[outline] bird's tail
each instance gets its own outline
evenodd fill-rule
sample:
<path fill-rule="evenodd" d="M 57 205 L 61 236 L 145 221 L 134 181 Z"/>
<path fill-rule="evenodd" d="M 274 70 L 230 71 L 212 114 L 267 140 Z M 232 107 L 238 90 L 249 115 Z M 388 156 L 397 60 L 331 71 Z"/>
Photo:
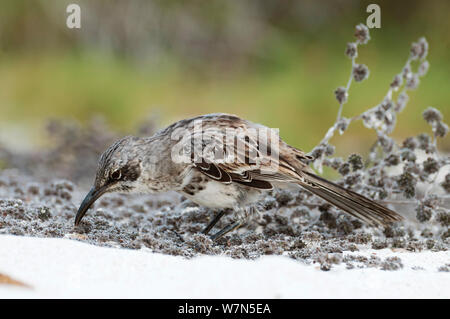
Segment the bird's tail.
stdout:
<path fill-rule="evenodd" d="M 304 182 L 301 182 L 300 185 L 312 193 L 327 201 L 351 215 L 371 225 L 386 225 L 390 223 L 402 220 L 404 218 L 397 213 L 355 192 L 338 185 L 312 173 L 303 171 Z"/>

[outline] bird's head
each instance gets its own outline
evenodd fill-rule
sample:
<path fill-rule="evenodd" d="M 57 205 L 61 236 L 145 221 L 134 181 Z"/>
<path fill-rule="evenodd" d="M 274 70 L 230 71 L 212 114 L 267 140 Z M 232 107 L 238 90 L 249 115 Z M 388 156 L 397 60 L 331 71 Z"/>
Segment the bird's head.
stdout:
<path fill-rule="evenodd" d="M 107 149 L 101 156 L 99 161 L 94 185 L 84 199 L 79 208 L 75 220 L 75 225 L 77 226 L 87 211 L 99 197 L 108 192 L 120 192 L 124 193 L 134 191 L 140 185 L 141 170 L 142 170 L 140 157 L 142 154 L 141 147 L 145 142 L 138 137 L 128 136 L 116 142 Z"/>

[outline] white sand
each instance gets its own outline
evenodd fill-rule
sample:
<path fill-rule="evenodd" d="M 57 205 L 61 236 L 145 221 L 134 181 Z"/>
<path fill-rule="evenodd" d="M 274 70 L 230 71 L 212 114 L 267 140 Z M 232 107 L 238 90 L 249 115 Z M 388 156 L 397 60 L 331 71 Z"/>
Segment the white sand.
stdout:
<path fill-rule="evenodd" d="M 326 272 L 319 270 L 317 265 L 306 265 L 283 256 L 270 256 L 261 258 L 255 261 L 243 260 L 234 260 L 228 257 L 207 256 L 188 260 L 178 257 L 152 253 L 147 250 L 132 250 L 98 247 L 67 239 L 34 238 L 4 235 L 0 235 L 0 273 L 30 285 L 32 288 L 20 288 L 16 286 L 0 284 L 0 298 L 205 298 L 450 298 L 450 272 L 437 272 L 438 267 L 450 262 L 450 252 L 429 252 L 414 253 L 403 251 L 394 252 L 390 249 L 361 251 L 354 253 L 360 255 L 375 254 L 379 257 L 397 256 L 401 258 L 404 265 L 403 269 L 395 271 L 385 271 L 375 268 L 346 270 L 344 263 Z M 421 270 L 413 270 L 412 267 L 421 267 Z"/>

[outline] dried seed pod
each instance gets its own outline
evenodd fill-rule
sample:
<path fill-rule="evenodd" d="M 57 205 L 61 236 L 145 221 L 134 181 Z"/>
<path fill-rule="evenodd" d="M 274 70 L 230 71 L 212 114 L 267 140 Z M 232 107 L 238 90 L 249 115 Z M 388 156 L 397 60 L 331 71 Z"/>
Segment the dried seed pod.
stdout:
<path fill-rule="evenodd" d="M 423 223 L 430 220 L 433 215 L 433 210 L 429 207 L 424 206 L 426 205 L 420 204 L 416 209 L 416 217 L 419 222 Z"/>
<path fill-rule="evenodd" d="M 351 154 L 348 159 L 348 162 L 351 166 L 353 171 L 356 171 L 362 169 L 364 166 L 363 161 L 360 155 L 356 154 Z"/>
<path fill-rule="evenodd" d="M 413 198 L 415 195 L 415 188 L 417 181 L 417 179 L 409 172 L 405 172 L 399 176 L 397 180 L 398 187 L 403 191 L 404 195 L 408 198 Z"/>
<path fill-rule="evenodd" d="M 385 161 L 387 166 L 395 166 L 399 164 L 400 163 L 400 159 L 398 155 L 396 154 L 391 154 L 383 161 Z"/>
<path fill-rule="evenodd" d="M 340 134 L 342 135 L 347 128 L 350 123 L 350 119 L 348 119 L 343 117 L 341 118 L 340 118 L 337 124 L 337 128 Z"/>
<path fill-rule="evenodd" d="M 417 148 L 418 146 L 417 140 L 413 137 L 408 137 L 410 138 L 406 138 L 403 142 L 403 147 L 408 149 L 413 150 Z"/>
<path fill-rule="evenodd" d="M 407 78 L 411 77 L 412 73 L 411 67 L 409 63 L 403 68 L 402 73 L 402 77 L 405 79 L 409 79 Z"/>
<path fill-rule="evenodd" d="M 445 137 L 449 130 L 449 129 L 448 125 L 442 122 L 438 122 L 433 128 L 433 132 L 436 137 L 441 137 L 441 138 Z"/>
<path fill-rule="evenodd" d="M 357 172 L 355 173 L 349 174 L 345 177 L 345 181 L 344 181 L 346 185 L 351 187 L 352 186 L 359 184 L 362 180 L 362 176 L 361 173 Z"/>
<path fill-rule="evenodd" d="M 412 43 L 410 53 L 411 51 L 411 55 L 410 55 L 412 60 L 422 59 L 426 58 L 426 57 L 428 53 L 428 44 L 427 40 L 423 37 L 421 38 L 420 38 L 418 42 L 416 42 Z"/>
<path fill-rule="evenodd" d="M 353 68 L 352 74 L 355 81 L 360 82 L 367 78 L 368 78 L 370 72 L 367 66 L 363 64 L 356 64 Z"/>
<path fill-rule="evenodd" d="M 401 74 L 397 74 L 394 78 L 390 85 L 390 87 L 396 91 L 399 89 L 403 82 L 403 78 Z"/>
<path fill-rule="evenodd" d="M 378 121 L 380 121 L 384 118 L 385 112 L 384 108 L 380 105 L 378 105 L 375 110 L 374 113 L 375 116 Z"/>
<path fill-rule="evenodd" d="M 401 153 L 401 157 L 403 161 L 415 162 L 417 158 L 414 152 L 415 151 L 413 151 L 409 149 L 404 149 Z"/>
<path fill-rule="evenodd" d="M 330 162 L 330 167 L 331 167 L 336 170 L 340 168 L 340 167 L 343 163 L 343 160 L 340 158 L 333 158 Z"/>
<path fill-rule="evenodd" d="M 347 43 L 347 45 L 345 53 L 349 58 L 356 58 L 358 54 L 357 49 L 357 44 L 353 42 L 349 42 L 351 43 Z"/>
<path fill-rule="evenodd" d="M 349 163 L 346 163 L 342 164 L 338 171 L 342 176 L 344 176 L 350 173 L 350 165 Z"/>
<path fill-rule="evenodd" d="M 325 155 L 328 156 L 332 156 L 334 154 L 335 150 L 335 146 L 334 146 L 330 144 L 326 144 L 325 149 Z"/>
<path fill-rule="evenodd" d="M 424 133 L 422 133 L 417 136 L 417 140 L 419 144 L 419 148 L 424 150 L 428 149 L 428 147 L 431 143 L 431 138 L 428 134 Z"/>
<path fill-rule="evenodd" d="M 393 108 L 394 106 L 393 101 L 391 99 L 387 98 L 381 103 L 381 107 L 386 111 L 387 111 Z"/>
<path fill-rule="evenodd" d="M 439 110 L 436 109 L 430 106 L 422 113 L 423 117 L 427 123 L 432 124 L 436 122 L 442 121 L 442 115 Z"/>
<path fill-rule="evenodd" d="M 436 219 L 443 227 L 447 227 L 447 229 L 450 225 L 450 213 L 442 211 L 437 214 Z"/>
<path fill-rule="evenodd" d="M 406 88 L 409 90 L 414 90 L 419 86 L 420 80 L 418 75 L 416 74 L 412 74 L 411 76 L 407 78 L 406 83 Z"/>
<path fill-rule="evenodd" d="M 339 103 L 342 104 L 346 103 L 348 98 L 348 94 L 347 90 L 343 87 L 338 87 L 335 91 L 335 96 Z"/>
<path fill-rule="evenodd" d="M 325 150 L 325 146 L 323 145 L 319 145 L 314 148 L 309 155 L 313 157 L 314 159 L 315 160 L 319 158 L 323 155 Z"/>
<path fill-rule="evenodd" d="M 428 158 L 423 163 L 423 169 L 427 174 L 431 174 L 435 173 L 439 171 L 440 167 L 439 163 L 434 158 L 430 157 Z"/>
<path fill-rule="evenodd" d="M 370 36 L 369 29 L 364 24 L 360 24 L 356 26 L 355 30 L 355 34 L 354 34 L 357 39 L 357 42 L 361 44 L 365 44 L 370 40 Z"/>

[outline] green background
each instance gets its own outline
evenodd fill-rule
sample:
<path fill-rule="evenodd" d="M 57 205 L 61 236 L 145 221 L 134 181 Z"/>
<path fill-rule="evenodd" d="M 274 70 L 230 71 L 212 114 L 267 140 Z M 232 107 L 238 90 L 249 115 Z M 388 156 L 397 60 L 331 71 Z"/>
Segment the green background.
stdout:
<path fill-rule="evenodd" d="M 21 147 L 32 147 L 45 143 L 44 123 L 50 118 L 75 120 L 85 124 L 94 116 L 102 115 L 111 127 L 129 135 L 145 117 L 157 115 L 161 126 L 182 118 L 204 113 L 221 112 L 233 113 L 278 129 L 286 141 L 307 151 L 319 142 L 336 117 L 338 106 L 333 93 L 336 87 L 345 85 L 349 75 L 351 62 L 344 54 L 346 43 L 353 40 L 354 26 L 367 20 L 366 6 L 372 1 L 166 1 L 3 1 L 0 6 L 0 143 Z M 439 108 L 447 122 L 450 117 L 449 97 L 450 31 L 450 1 L 377 1 L 381 8 L 382 28 L 371 30 L 372 41 L 359 49 L 358 62 L 368 65 L 371 75 L 365 82 L 352 84 L 348 103 L 344 106 L 344 116 L 353 116 L 379 103 L 384 96 L 394 75 L 399 73 L 409 55 L 410 44 L 422 36 L 426 37 L 430 45 L 429 55 L 430 69 L 417 90 L 409 92 L 410 102 L 398 119 L 398 124 L 392 135 L 398 140 L 432 130 L 422 119 L 421 113 L 428 106 Z M 354 123 L 346 134 L 331 141 L 342 156 L 357 151 L 367 151 L 375 137 L 375 132 L 365 129 L 361 123 Z M 81 6 L 82 28 L 70 30 L 66 26 L 66 5 L 73 2 Z M 441 149 L 450 150 L 449 137 L 439 143 Z"/>

